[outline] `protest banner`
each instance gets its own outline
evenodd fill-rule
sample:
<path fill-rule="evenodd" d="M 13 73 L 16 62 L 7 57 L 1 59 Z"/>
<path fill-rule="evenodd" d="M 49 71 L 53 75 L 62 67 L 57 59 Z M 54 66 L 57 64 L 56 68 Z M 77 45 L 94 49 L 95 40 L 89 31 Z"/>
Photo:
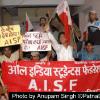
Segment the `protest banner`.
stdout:
<path fill-rule="evenodd" d="M 22 37 L 20 33 L 20 26 L 18 25 L 11 25 L 7 26 L 1 26 L 0 29 L 0 47 L 8 46 L 13 45 L 21 44 L 22 42 Z"/>
<path fill-rule="evenodd" d="M 100 92 L 100 61 L 84 61 L 78 62 L 74 61 L 64 62 L 42 62 L 24 61 L 14 61 L 16 62 L 10 63 L 4 62 L 2 65 L 2 78 L 4 82 L 8 89 L 8 92 Z"/>
<path fill-rule="evenodd" d="M 51 49 L 51 43 L 48 37 L 48 34 L 47 33 L 39 32 L 28 32 L 24 34 L 23 39 L 22 47 L 22 51 L 27 51 L 25 52 L 30 51 L 50 51 Z"/>

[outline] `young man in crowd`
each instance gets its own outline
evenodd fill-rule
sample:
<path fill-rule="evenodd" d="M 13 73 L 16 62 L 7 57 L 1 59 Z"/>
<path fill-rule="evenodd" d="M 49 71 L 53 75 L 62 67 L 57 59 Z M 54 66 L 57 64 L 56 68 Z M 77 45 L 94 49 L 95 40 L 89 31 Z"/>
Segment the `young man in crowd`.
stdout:
<path fill-rule="evenodd" d="M 56 52 L 57 56 L 57 60 L 60 61 L 74 61 L 73 54 L 73 48 L 69 45 L 71 44 L 68 44 L 66 39 L 65 36 L 64 32 L 59 33 L 58 39 L 59 41 L 58 43 L 57 41 L 54 37 L 50 31 L 49 33 L 47 28 L 46 31 L 48 32 L 48 36 L 51 42 L 53 48 Z"/>
<path fill-rule="evenodd" d="M 83 35 L 82 33 L 82 37 L 84 41 L 88 41 L 89 39 L 89 35 L 90 37 L 91 33 L 89 33 L 89 27 L 91 27 L 92 26 L 91 30 L 94 31 L 97 29 L 92 27 L 94 26 L 95 26 L 96 21 L 98 20 L 96 11 L 92 10 L 93 11 L 90 11 L 88 16 L 89 20 L 87 25 L 86 25 Z"/>
<path fill-rule="evenodd" d="M 79 52 L 78 54 L 78 58 L 81 60 L 98 60 L 99 58 L 98 57 L 94 52 L 94 45 L 91 41 L 87 41 L 85 44 L 85 49 Z"/>
<path fill-rule="evenodd" d="M 36 30 L 36 31 L 43 32 L 44 32 L 44 28 L 47 23 L 47 18 L 45 16 L 40 18 L 39 26 Z M 46 53 L 46 51 L 41 51 L 39 52 L 40 56 L 40 59 L 44 58 Z"/>
<path fill-rule="evenodd" d="M 34 30 L 37 31 L 44 32 L 43 29 L 45 26 L 47 22 L 47 19 L 45 17 L 41 17 L 40 19 L 39 26 Z"/>
<path fill-rule="evenodd" d="M 18 50 L 14 52 L 12 52 L 12 47 L 8 46 L 9 47 L 4 47 L 2 51 L 3 51 L 3 55 L 0 56 L 0 63 L 2 63 L 4 61 L 11 62 L 19 60 L 20 56 L 20 51 Z"/>
<path fill-rule="evenodd" d="M 31 60 L 35 61 L 39 61 L 40 59 L 40 55 L 38 51 L 35 51 L 31 52 Z"/>
<path fill-rule="evenodd" d="M 88 18 L 89 17 L 89 21 L 88 24 L 86 26 L 83 36 L 82 35 L 84 41 L 88 41 L 88 40 L 94 42 L 94 48 L 95 48 L 95 52 L 96 54 L 99 55 L 99 59 L 100 59 L 100 39 L 99 39 L 99 36 L 100 36 L 100 24 L 99 23 L 100 23 L 100 21 L 98 20 L 97 14 L 95 10 L 93 10 L 89 12 Z M 98 26 L 99 25 L 99 26 Z"/>
<path fill-rule="evenodd" d="M 52 56 L 52 52 L 50 51 L 48 51 L 45 57 L 41 59 L 40 58 L 40 54 L 37 50 L 37 52 L 36 51 L 32 52 L 31 53 L 31 57 L 32 55 L 31 60 L 36 61 L 52 61 L 53 60 Z"/>

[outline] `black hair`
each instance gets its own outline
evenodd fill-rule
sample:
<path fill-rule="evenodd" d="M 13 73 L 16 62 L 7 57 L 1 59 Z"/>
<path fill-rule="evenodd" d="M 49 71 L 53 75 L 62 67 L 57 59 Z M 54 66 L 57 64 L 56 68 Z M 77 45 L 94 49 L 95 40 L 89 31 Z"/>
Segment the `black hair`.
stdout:
<path fill-rule="evenodd" d="M 5 48 L 9 48 L 11 50 L 11 54 L 13 52 L 12 47 L 13 46 L 5 46 L 7 47 L 3 47 L 2 50 L 2 54 L 4 54 L 4 52 Z"/>
<path fill-rule="evenodd" d="M 46 18 L 45 17 L 41 17 L 40 20 L 40 22 L 43 18 L 46 22 Z"/>
<path fill-rule="evenodd" d="M 10 48 L 8 49 L 12 50 L 12 47 L 10 46 L 5 46 L 7 47 L 3 47 L 2 50 L 6 49 L 4 48 Z"/>
<path fill-rule="evenodd" d="M 95 44 L 91 41 L 86 41 L 85 44 L 86 47 L 89 43 L 90 44 L 93 46 Z"/>
<path fill-rule="evenodd" d="M 65 34 L 63 33 L 65 32 L 60 32 L 58 36 L 58 40 L 61 45 L 60 39 L 60 36 Z"/>
<path fill-rule="evenodd" d="M 31 58 L 31 52 L 23 52 L 23 58 Z"/>
<path fill-rule="evenodd" d="M 40 27 L 41 25 L 41 21 L 43 18 L 46 22 L 46 18 L 45 17 L 41 17 L 40 20 Z"/>

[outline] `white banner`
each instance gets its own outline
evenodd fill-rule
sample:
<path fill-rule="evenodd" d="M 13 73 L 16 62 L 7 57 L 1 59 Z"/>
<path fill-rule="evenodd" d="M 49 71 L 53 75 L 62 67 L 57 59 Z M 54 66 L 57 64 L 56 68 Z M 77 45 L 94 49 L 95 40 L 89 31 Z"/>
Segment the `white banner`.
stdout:
<path fill-rule="evenodd" d="M 27 52 L 30 51 L 50 51 L 51 49 L 51 43 L 48 37 L 48 33 L 38 32 L 26 32 L 23 37 L 22 50 L 23 51 Z"/>

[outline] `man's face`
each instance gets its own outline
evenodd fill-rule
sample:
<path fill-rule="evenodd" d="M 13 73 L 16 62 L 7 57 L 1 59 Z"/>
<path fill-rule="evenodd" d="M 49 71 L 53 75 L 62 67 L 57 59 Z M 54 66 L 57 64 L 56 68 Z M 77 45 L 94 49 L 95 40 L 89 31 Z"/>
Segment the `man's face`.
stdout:
<path fill-rule="evenodd" d="M 9 47 L 5 47 L 3 53 L 4 51 L 4 55 L 8 57 L 9 59 L 11 55 L 11 49 Z"/>
<path fill-rule="evenodd" d="M 66 39 L 64 34 L 61 34 L 60 36 L 60 40 L 59 40 L 61 44 L 62 44 L 66 43 Z"/>
<path fill-rule="evenodd" d="M 93 50 L 93 45 L 89 43 L 88 43 L 86 47 L 87 52 L 92 52 Z"/>
<path fill-rule="evenodd" d="M 41 19 L 40 22 L 41 26 L 45 26 L 46 24 L 46 19 Z"/>
<path fill-rule="evenodd" d="M 39 55 L 37 53 L 36 55 L 32 55 L 32 60 L 37 61 L 39 61 Z"/>
<path fill-rule="evenodd" d="M 94 13 L 90 13 L 90 19 L 93 21 L 97 20 L 96 19 L 96 14 Z"/>

